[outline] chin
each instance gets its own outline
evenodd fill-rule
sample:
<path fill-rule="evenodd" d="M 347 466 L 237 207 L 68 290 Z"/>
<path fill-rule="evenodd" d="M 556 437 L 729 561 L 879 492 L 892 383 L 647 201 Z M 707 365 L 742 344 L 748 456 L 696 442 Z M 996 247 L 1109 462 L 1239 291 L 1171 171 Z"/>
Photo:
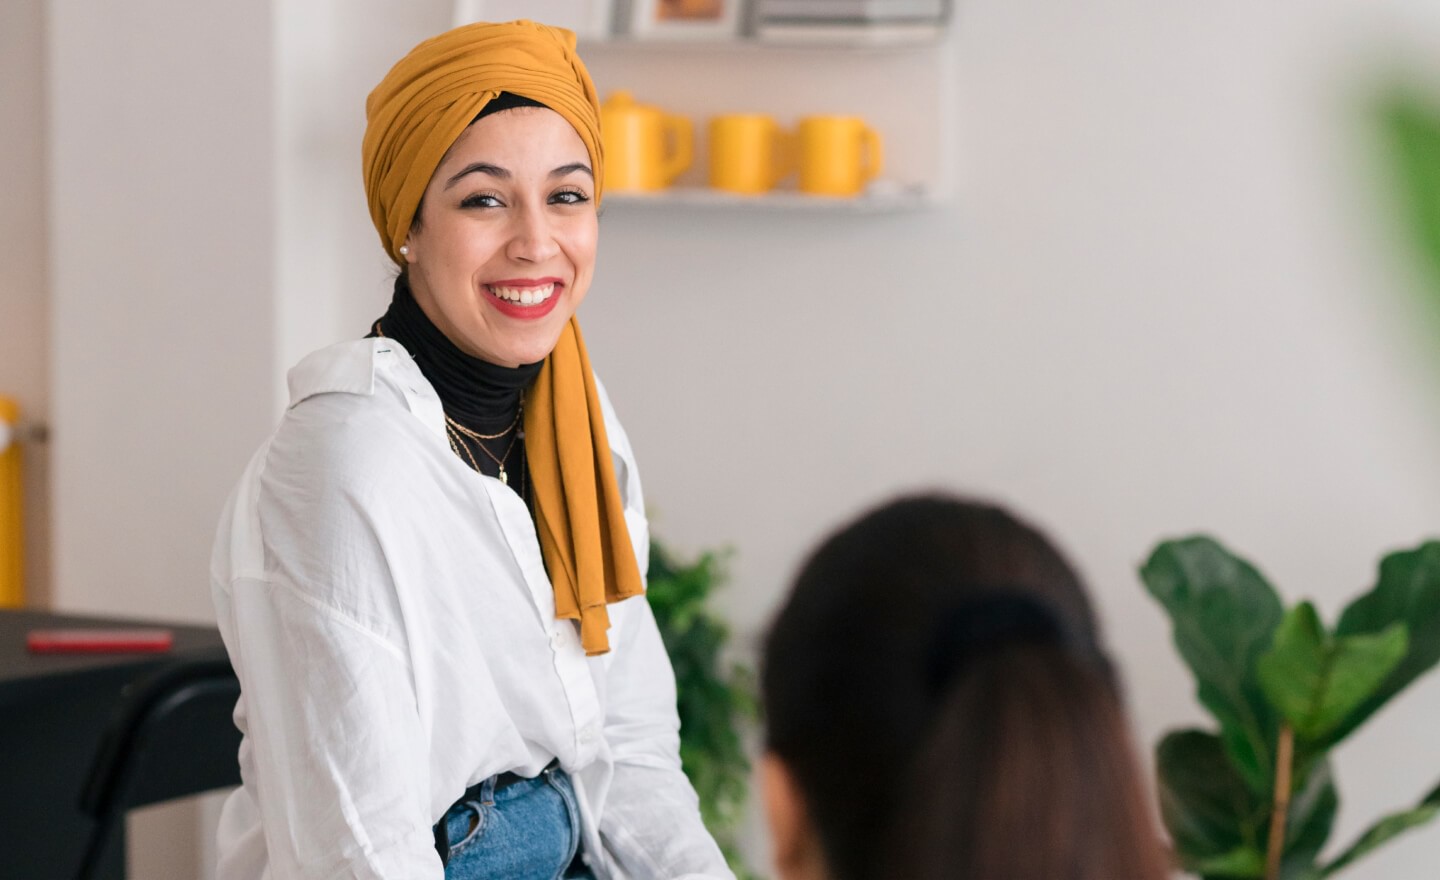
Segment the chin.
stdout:
<path fill-rule="evenodd" d="M 499 353 L 507 363 L 514 365 L 530 364 L 542 361 L 550 355 L 558 341 L 558 333 L 543 343 L 530 344 L 513 347 Z"/>

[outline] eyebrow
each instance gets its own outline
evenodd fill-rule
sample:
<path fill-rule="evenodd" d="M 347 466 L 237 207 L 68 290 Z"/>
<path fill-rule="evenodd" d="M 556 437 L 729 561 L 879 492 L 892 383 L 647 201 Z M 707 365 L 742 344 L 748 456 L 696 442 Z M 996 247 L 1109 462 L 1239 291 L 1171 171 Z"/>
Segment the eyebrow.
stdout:
<path fill-rule="evenodd" d="M 561 166 L 555 169 L 550 173 L 550 177 L 562 177 L 578 171 L 583 172 L 593 179 L 594 175 L 592 170 L 587 164 L 578 162 Z"/>
<path fill-rule="evenodd" d="M 445 185 L 445 189 L 449 189 L 464 177 L 473 173 L 480 173 L 501 179 L 508 180 L 513 176 L 509 170 L 491 163 L 477 162 L 469 165 L 448 179 Z M 558 167 L 550 172 L 549 177 L 553 178 L 562 177 L 577 172 L 583 172 L 594 179 L 593 171 L 586 163 L 577 162 Z"/>

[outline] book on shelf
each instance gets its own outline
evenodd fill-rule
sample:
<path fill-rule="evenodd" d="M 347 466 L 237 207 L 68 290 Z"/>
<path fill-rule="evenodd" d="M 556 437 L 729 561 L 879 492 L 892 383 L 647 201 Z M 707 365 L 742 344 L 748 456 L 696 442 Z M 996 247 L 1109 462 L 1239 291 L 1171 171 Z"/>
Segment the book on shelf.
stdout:
<path fill-rule="evenodd" d="M 896 21 L 901 20 L 916 21 L 942 18 L 946 10 L 946 0 L 759 0 L 756 10 L 756 20 L 834 22 Z"/>
<path fill-rule="evenodd" d="M 943 22 L 895 22 L 858 24 L 848 23 L 803 23 L 758 21 L 754 31 L 756 39 L 767 42 L 795 44 L 878 46 L 919 44 L 938 41 L 943 33 Z"/>

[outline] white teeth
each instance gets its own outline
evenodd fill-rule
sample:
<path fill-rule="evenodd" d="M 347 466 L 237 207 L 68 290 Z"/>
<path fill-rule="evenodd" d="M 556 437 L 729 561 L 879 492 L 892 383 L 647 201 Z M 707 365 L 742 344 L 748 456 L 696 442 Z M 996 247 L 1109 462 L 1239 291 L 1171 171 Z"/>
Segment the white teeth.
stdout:
<path fill-rule="evenodd" d="M 536 305 L 544 302 L 550 298 L 556 286 L 552 283 L 540 287 L 532 288 L 515 288 L 490 286 L 490 290 L 494 295 L 507 301 L 524 305 Z"/>

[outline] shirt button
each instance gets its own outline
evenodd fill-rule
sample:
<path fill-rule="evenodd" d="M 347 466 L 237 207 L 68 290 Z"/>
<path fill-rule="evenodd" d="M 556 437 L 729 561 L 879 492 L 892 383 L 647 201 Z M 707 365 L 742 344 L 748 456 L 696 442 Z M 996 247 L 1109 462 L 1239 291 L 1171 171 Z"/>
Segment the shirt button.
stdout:
<path fill-rule="evenodd" d="M 593 723 L 583 726 L 579 733 L 579 739 L 581 743 L 588 744 L 594 741 L 596 737 L 596 727 Z"/>
<path fill-rule="evenodd" d="M 563 633 L 557 630 L 550 633 L 550 644 L 554 650 L 559 651 L 563 645 Z"/>

